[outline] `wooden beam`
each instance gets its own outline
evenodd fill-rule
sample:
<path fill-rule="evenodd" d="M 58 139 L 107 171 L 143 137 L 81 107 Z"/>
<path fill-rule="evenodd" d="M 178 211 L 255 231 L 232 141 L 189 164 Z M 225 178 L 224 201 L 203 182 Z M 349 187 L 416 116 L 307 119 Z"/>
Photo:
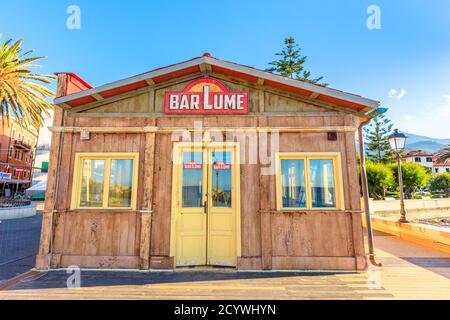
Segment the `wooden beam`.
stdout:
<path fill-rule="evenodd" d="M 155 111 L 155 89 L 151 89 L 149 92 L 149 113 L 154 113 Z"/>
<path fill-rule="evenodd" d="M 317 92 L 313 92 L 310 96 L 311 99 L 315 99 L 321 94 Z"/>
<path fill-rule="evenodd" d="M 209 64 L 207 64 L 203 63 L 205 64 L 201 64 L 199 65 L 200 71 L 201 73 L 207 75 L 211 73 L 212 73 L 212 66 Z"/>
<path fill-rule="evenodd" d="M 257 84 L 260 86 L 264 85 L 265 79 L 261 78 L 258 78 L 257 80 Z"/>
<path fill-rule="evenodd" d="M 132 127 L 121 127 L 49 127 L 50 132 L 80 133 L 81 131 L 85 131 L 93 133 L 145 133 L 154 132 L 169 133 L 174 131 L 187 130 L 193 132 L 202 132 L 206 131 L 213 132 L 242 132 L 254 130 L 257 132 L 269 132 L 273 131 L 286 132 L 327 132 L 331 131 L 342 132 L 356 132 L 357 128 L 352 126 L 337 126 L 315 127 L 236 127 L 232 128 L 228 127 L 204 127 L 200 128 L 192 127 L 160 127 L 152 126 L 138 127 L 140 126 Z"/>
<path fill-rule="evenodd" d="M 153 79 L 147 79 L 145 80 L 149 86 L 151 86 L 155 85 L 155 83 Z"/>
<path fill-rule="evenodd" d="M 93 96 L 97 101 L 101 101 L 105 99 L 104 97 L 97 93 L 93 93 L 95 94 L 92 94 L 92 98 Z"/>
<path fill-rule="evenodd" d="M 259 112 L 262 113 L 265 111 L 265 94 L 264 90 L 260 89 L 258 91 L 258 98 Z"/>

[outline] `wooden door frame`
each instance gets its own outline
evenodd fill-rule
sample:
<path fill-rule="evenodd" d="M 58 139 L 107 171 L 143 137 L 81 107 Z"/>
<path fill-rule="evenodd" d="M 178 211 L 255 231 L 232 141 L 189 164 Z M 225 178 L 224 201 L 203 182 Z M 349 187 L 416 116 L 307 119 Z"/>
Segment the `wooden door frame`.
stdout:
<path fill-rule="evenodd" d="M 236 165 L 235 169 L 234 180 L 236 185 L 233 191 L 235 193 L 236 205 L 235 219 L 236 247 L 236 261 L 238 262 L 241 255 L 241 214 L 240 191 L 240 153 L 239 142 L 176 142 L 173 144 L 172 161 L 172 184 L 171 207 L 171 218 L 170 241 L 170 257 L 174 258 L 173 268 L 176 269 L 176 261 L 177 221 L 178 217 L 177 210 L 178 207 L 177 202 L 179 195 L 177 195 L 179 188 L 179 184 L 182 180 L 178 178 L 179 173 L 176 166 L 178 161 L 182 161 L 181 152 L 186 149 L 191 148 L 206 148 L 210 147 L 215 148 L 225 147 L 234 150 L 234 160 Z"/>

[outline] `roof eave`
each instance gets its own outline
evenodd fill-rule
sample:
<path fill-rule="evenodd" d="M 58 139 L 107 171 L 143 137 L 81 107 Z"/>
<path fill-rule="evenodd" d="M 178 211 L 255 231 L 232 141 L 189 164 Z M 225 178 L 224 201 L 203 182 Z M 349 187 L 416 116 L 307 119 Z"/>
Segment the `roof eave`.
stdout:
<path fill-rule="evenodd" d="M 361 105 L 366 106 L 370 109 L 379 108 L 380 102 L 334 89 L 297 80 L 278 75 L 268 72 L 237 64 L 230 62 L 220 60 L 207 56 L 203 56 L 188 61 L 155 70 L 145 73 L 106 84 L 98 87 L 54 99 L 55 104 L 60 105 L 76 99 L 95 95 L 105 91 L 128 85 L 141 81 L 146 81 L 150 79 L 188 68 L 203 64 L 208 64 L 214 66 L 220 67 L 247 74 L 266 80 L 272 81 L 292 87 L 318 93 L 318 94 L 332 97 Z"/>

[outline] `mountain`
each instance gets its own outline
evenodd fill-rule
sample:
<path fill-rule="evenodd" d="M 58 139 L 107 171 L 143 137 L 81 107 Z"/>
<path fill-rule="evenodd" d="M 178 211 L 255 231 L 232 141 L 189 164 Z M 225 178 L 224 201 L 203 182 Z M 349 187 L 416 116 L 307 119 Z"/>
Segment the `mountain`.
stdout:
<path fill-rule="evenodd" d="M 437 152 L 445 147 L 450 143 L 450 139 L 438 139 L 425 136 L 417 135 L 410 133 L 404 133 L 407 137 L 406 144 L 406 149 L 411 150 L 422 150 L 434 153 Z"/>
<path fill-rule="evenodd" d="M 410 151 L 417 150 L 421 150 L 430 152 L 435 153 L 441 150 L 445 147 L 450 143 L 450 139 L 440 139 L 408 133 L 404 132 L 407 137 L 406 144 L 406 150 Z M 367 149 L 367 141 L 365 144 L 366 155 L 370 153 Z M 358 149 L 358 141 L 356 141 L 357 147 Z"/>

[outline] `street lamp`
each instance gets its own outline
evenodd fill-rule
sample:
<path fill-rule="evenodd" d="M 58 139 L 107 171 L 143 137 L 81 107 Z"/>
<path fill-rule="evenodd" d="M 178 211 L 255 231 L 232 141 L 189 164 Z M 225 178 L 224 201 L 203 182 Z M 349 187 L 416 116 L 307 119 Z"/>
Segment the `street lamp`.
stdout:
<path fill-rule="evenodd" d="M 406 137 L 403 133 L 398 132 L 398 129 L 395 129 L 393 134 L 388 137 L 389 142 L 392 149 L 397 155 L 398 172 L 398 178 L 400 190 L 400 214 L 401 216 L 399 222 L 407 223 L 406 214 L 404 202 L 404 198 L 403 183 L 401 165 L 401 153 L 405 147 Z"/>

